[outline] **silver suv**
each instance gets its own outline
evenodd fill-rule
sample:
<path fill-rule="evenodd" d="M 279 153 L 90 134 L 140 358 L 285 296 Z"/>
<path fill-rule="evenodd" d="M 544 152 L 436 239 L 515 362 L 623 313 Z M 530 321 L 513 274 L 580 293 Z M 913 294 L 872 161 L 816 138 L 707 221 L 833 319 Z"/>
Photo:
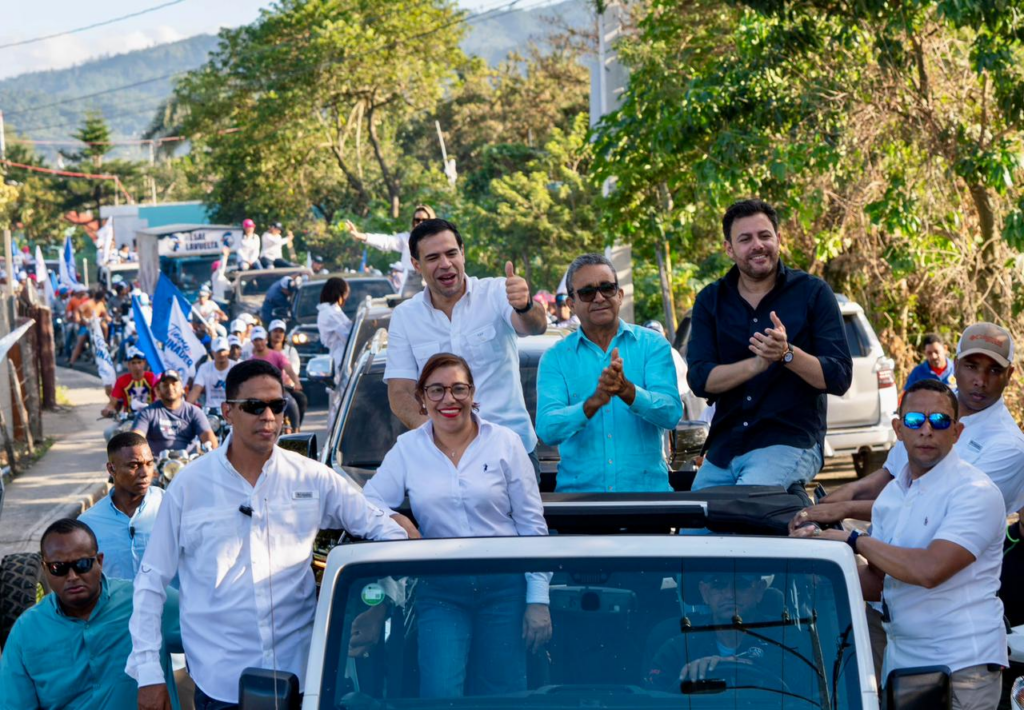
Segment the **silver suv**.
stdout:
<path fill-rule="evenodd" d="M 898 410 L 898 394 L 893 362 L 885 353 L 862 307 L 841 295 L 837 295 L 853 360 L 853 376 L 850 388 L 842 397 L 829 395 L 827 409 L 827 430 L 824 455 L 826 459 L 845 454 L 852 454 L 855 471 L 859 477 L 880 468 L 896 439 L 891 423 Z"/>

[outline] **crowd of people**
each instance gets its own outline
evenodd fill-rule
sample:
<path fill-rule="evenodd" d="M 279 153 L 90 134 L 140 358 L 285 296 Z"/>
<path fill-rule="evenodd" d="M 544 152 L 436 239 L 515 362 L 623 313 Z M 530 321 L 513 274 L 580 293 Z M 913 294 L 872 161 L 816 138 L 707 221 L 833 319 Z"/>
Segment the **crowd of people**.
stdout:
<path fill-rule="evenodd" d="M 476 278 L 465 274 L 465 240 L 455 225 L 417 206 L 411 231 L 393 244 L 348 225 L 352 235 L 376 247 L 401 251 L 405 286 L 414 273 L 424 286 L 391 313 L 385 375 L 390 411 L 407 427 L 363 491 L 321 464 L 275 445 L 301 388 L 280 321 L 239 320 L 211 344 L 212 358 L 197 371 L 186 398 L 180 372 L 154 379 L 135 350 L 106 410 L 138 411 L 132 430 L 109 437 L 110 496 L 78 521 L 60 520 L 46 531 L 40 547 L 54 594 L 19 619 L 0 660 L 0 689 L 11 707 L 62 707 L 74 698 L 84 707 L 178 708 L 170 653 L 184 652 L 200 710 L 230 708 L 238 702 L 238 678 L 245 667 L 278 668 L 304 677 L 313 626 L 315 590 L 310 561 L 317 530 L 340 528 L 370 540 L 548 535 L 539 488 L 538 440 L 560 449 L 556 491 L 580 493 L 670 492 L 663 438 L 684 416 L 684 388 L 714 404 L 705 452 L 692 489 L 750 484 L 788 487 L 810 483 L 823 465 L 827 394 L 843 395 L 851 385 L 853 363 L 836 297 L 823 280 L 783 264 L 778 216 L 766 202 L 743 199 L 723 214 L 723 248 L 735 266 L 696 297 L 687 360 L 682 363 L 660 329 L 627 324 L 619 315 L 624 296 L 611 261 L 601 254 L 582 254 L 568 266 L 563 297 L 538 299 L 510 261 L 501 277 Z M 1022 531 L 1005 520 L 1024 506 L 1024 437 L 1002 400 L 1015 367 L 1013 338 L 997 324 L 977 323 L 963 331 L 951 364 L 940 338 L 926 343 L 927 360 L 906 386 L 893 425 L 899 440 L 881 470 L 839 489 L 793 517 L 791 536 L 843 542 L 857 554 L 880 680 L 896 669 L 937 664 L 949 667 L 954 708 L 995 708 L 1008 662 L 1003 616 L 1023 606 L 1009 599 L 1003 565 L 1004 537 L 1016 543 Z M 471 691 L 506 693 L 524 689 L 526 654 L 540 652 L 552 635 L 547 573 L 531 573 L 482 589 L 456 581 L 417 589 L 421 697 L 455 697 Z M 200 401 L 219 410 L 232 429 L 223 444 L 183 469 L 164 493 L 151 488 L 155 455 L 188 439 L 209 437 Z M 517 339 L 545 332 L 552 325 L 574 329 L 543 355 L 538 371 L 536 424 L 532 422 L 521 387 Z M 337 363 L 352 326 L 342 310 L 349 289 L 342 278 L 330 278 L 321 292 L 318 317 L 321 339 Z M 658 658 L 660 678 L 694 678 L 710 665 L 745 654 L 729 631 L 700 659 L 667 649 Z M 380 605 L 353 621 L 348 654 L 359 657 L 381 637 L 386 606 Z M 739 594 L 721 594 L 729 582 L 710 580 L 700 591 L 724 620 L 737 613 Z M 869 531 L 828 527 L 849 518 L 871 522 Z M 42 663 L 61 638 L 61 671 Z M 417 524 L 395 510 L 408 498 Z M 503 609 L 500 615 L 480 616 L 480 606 Z M 472 642 L 486 633 L 489 651 Z M 99 667 L 104 682 L 90 682 Z"/>

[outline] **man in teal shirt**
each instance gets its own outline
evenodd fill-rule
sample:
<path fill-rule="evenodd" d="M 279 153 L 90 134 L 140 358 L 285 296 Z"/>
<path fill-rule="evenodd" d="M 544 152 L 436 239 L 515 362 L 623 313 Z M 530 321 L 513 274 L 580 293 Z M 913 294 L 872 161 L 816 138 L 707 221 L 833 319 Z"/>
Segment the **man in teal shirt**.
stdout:
<path fill-rule="evenodd" d="M 664 452 L 664 431 L 675 427 L 683 414 L 669 342 L 655 332 L 623 322 L 619 316 L 623 295 L 611 262 L 600 254 L 586 254 L 573 261 L 568 270 L 566 284 L 573 310 L 580 322 L 579 329 L 546 352 L 540 363 L 537 384 L 536 434 L 546 443 L 560 448 L 556 490 L 561 492 L 671 492 Z"/>
<path fill-rule="evenodd" d="M 138 685 L 124 670 L 132 644 L 128 626 L 133 608 L 133 586 L 131 580 L 107 579 L 102 573 L 103 554 L 99 552 L 94 534 L 85 523 L 67 518 L 53 523 L 44 533 L 41 543 L 45 574 L 53 592 L 16 620 L 0 659 L 0 710 L 134 708 L 137 702 Z M 165 646 L 162 660 L 166 677 L 172 679 L 167 649 L 181 653 L 177 593 L 168 589 L 168 598 L 163 617 Z M 174 683 L 170 681 L 171 705 L 176 710 L 179 706 Z"/>

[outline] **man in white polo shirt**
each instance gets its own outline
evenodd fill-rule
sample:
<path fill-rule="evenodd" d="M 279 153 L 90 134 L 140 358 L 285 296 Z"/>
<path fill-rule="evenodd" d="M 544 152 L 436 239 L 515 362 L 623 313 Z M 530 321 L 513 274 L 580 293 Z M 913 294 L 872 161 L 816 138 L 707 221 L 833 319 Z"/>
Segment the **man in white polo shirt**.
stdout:
<path fill-rule="evenodd" d="M 415 385 L 422 366 L 431 356 L 440 352 L 450 352 L 464 357 L 470 365 L 476 385 L 475 399 L 480 405 L 480 416 L 486 420 L 509 427 L 519 435 L 539 472 L 535 451 L 537 440 L 525 403 L 520 378 L 517 337 L 544 333 L 547 326 L 546 312 L 540 304 L 531 300 L 528 282 L 514 274 L 512 262 L 506 263 L 506 278 L 479 278 L 466 276 L 463 240 L 456 227 L 446 220 L 428 219 L 418 224 L 409 235 L 409 247 L 413 265 L 427 288 L 398 306 L 392 314 L 389 329 L 385 378 L 392 412 L 411 429 L 428 420 L 415 396 Z"/>
<path fill-rule="evenodd" d="M 936 380 L 922 380 L 906 390 L 894 428 L 907 453 L 907 462 L 874 503 L 872 535 L 837 530 L 815 531 L 813 537 L 843 541 L 869 562 L 859 570 L 865 600 L 883 602 L 883 620 L 888 636 L 883 677 L 896 669 L 943 664 L 950 669 L 954 709 L 990 710 L 998 704 L 1001 692 L 1001 670 L 1009 664 L 1002 603 L 998 597 L 1004 527 L 1003 495 L 988 476 L 960 458 L 953 446 L 964 428 L 958 420 L 958 399 L 947 386 Z"/>

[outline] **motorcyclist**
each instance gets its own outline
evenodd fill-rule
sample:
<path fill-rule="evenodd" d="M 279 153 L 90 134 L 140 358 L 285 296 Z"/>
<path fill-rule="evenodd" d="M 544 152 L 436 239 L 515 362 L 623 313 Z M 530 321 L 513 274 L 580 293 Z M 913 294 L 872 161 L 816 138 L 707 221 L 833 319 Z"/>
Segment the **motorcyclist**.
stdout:
<path fill-rule="evenodd" d="M 140 350 L 133 348 L 128 353 L 128 373 L 123 374 L 116 380 L 107 405 L 101 411 L 102 417 L 114 417 L 117 413 L 124 411 L 133 414 L 149 406 L 155 400 L 156 377 L 149 369 L 146 357 Z M 116 433 L 120 423 L 116 422 L 105 430 L 104 435 L 107 442 Z"/>
<path fill-rule="evenodd" d="M 213 342 L 211 348 L 213 359 L 206 362 L 200 367 L 196 374 L 193 385 L 188 394 L 187 401 L 192 404 L 198 404 L 200 396 L 204 396 L 205 409 L 216 409 L 219 413 L 220 407 L 226 397 L 225 383 L 229 370 L 238 362 L 230 359 L 230 345 L 226 337 L 218 337 Z"/>
<path fill-rule="evenodd" d="M 273 284 L 266 294 L 260 314 L 261 321 L 268 325 L 274 318 L 274 311 L 278 309 L 290 309 L 292 298 L 296 291 L 298 285 L 301 281 L 301 277 L 285 276 Z"/>
<path fill-rule="evenodd" d="M 153 454 L 157 456 L 165 450 L 186 449 L 197 438 L 203 443 L 209 443 L 213 448 L 217 447 L 218 442 L 203 411 L 198 407 L 185 401 L 181 376 L 176 370 L 171 369 L 164 371 L 156 389 L 160 399 L 139 412 L 131 429 L 146 437 Z"/>

